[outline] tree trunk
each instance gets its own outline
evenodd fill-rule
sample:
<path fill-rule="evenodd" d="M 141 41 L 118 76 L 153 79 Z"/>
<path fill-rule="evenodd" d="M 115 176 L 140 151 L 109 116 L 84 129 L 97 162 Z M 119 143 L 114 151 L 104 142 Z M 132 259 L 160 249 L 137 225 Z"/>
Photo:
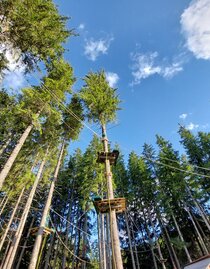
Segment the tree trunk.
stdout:
<path fill-rule="evenodd" d="M 150 228 L 149 230 L 147 225 L 146 218 L 144 211 L 144 208 L 143 211 L 143 212 L 145 224 L 146 232 L 148 236 L 149 240 L 149 243 L 151 251 L 153 261 L 155 269 L 158 269 L 157 262 L 155 256 L 153 243 L 151 239 L 151 235 Z"/>
<path fill-rule="evenodd" d="M 162 222 L 161 217 L 160 219 L 160 223 L 163 233 L 164 236 L 165 234 L 165 239 L 167 246 L 168 244 L 169 255 L 171 251 L 172 257 L 171 255 L 172 264 L 174 259 L 175 267 L 175 268 L 180 269 L 181 269 L 181 267 L 175 251 L 173 245 L 171 244 L 170 237 L 168 233 L 167 229 L 163 223 Z"/>
<path fill-rule="evenodd" d="M 148 211 L 149 217 L 153 232 L 154 232 L 155 239 L 158 251 L 159 257 L 160 259 L 159 260 L 161 264 L 163 269 L 166 269 L 165 263 L 163 257 L 162 252 L 160 246 L 158 242 L 157 234 L 153 223 L 151 212 L 149 207 L 148 206 Z"/>
<path fill-rule="evenodd" d="M 101 238 L 101 224 L 100 220 L 101 220 L 99 213 L 97 216 L 97 220 L 98 236 L 98 241 L 99 257 L 99 268 L 102 269 L 103 269 L 102 253 Z"/>
<path fill-rule="evenodd" d="M 51 236 L 50 240 L 50 244 L 48 250 L 47 251 L 45 264 L 44 269 L 48 269 L 49 265 L 49 262 L 51 254 L 54 241 L 54 235 L 55 237 L 54 232 Z"/>
<path fill-rule="evenodd" d="M 35 217 L 33 217 L 28 230 L 26 237 L 24 241 L 24 243 L 18 259 L 18 262 L 15 268 L 15 269 L 19 269 L 23 255 L 24 255 L 25 250 L 28 240 L 28 239 L 30 235 L 31 230 L 30 232 L 30 230 L 33 226 L 35 219 Z"/>
<path fill-rule="evenodd" d="M 191 219 L 193 226 L 197 234 L 198 238 L 199 241 L 203 252 L 207 255 L 209 254 L 209 253 L 204 242 L 200 233 L 196 225 L 189 209 L 185 204 L 185 210 L 186 210 L 188 214 L 190 219 Z"/>
<path fill-rule="evenodd" d="M 192 260 L 187 248 L 185 244 L 185 242 L 181 232 L 179 228 L 179 226 L 173 213 L 171 215 L 175 224 L 177 230 L 180 238 L 184 245 L 184 250 L 185 252 L 189 263 L 193 261 Z"/>
<path fill-rule="evenodd" d="M 59 170 L 60 168 L 63 155 L 65 146 L 65 142 L 63 142 L 61 146 L 61 148 L 58 160 L 54 174 L 53 180 L 52 180 L 50 188 L 47 199 L 45 205 L 41 220 L 38 232 L 37 233 L 36 240 L 34 245 L 30 262 L 28 269 L 35 269 L 41 245 L 44 232 L 44 227 L 45 229 L 48 214 L 51 204 L 56 181 L 58 176 Z"/>
<path fill-rule="evenodd" d="M 69 209 L 67 219 L 66 225 L 65 242 L 66 247 L 68 244 L 69 238 L 70 224 L 72 209 L 72 201 L 74 196 L 73 193 L 75 192 L 71 191 L 69 203 Z M 62 264 L 62 269 L 66 269 L 66 263 L 67 251 L 65 247 L 64 247 L 63 251 Z M 74 189 L 74 181 L 73 179 L 72 185 L 72 189 Z"/>
<path fill-rule="evenodd" d="M 46 160 L 47 155 L 48 153 L 48 149 L 47 149 L 43 160 L 40 165 L 39 170 L 36 177 L 35 181 L 31 190 L 27 201 L 21 218 L 18 228 L 16 232 L 7 256 L 7 258 L 3 267 L 3 269 L 11 269 L 13 264 L 16 253 L 22 234 L 30 209 L 35 193 L 37 187 L 43 171 Z"/>
<path fill-rule="evenodd" d="M 7 194 L 5 194 L 1 201 L 0 205 L 0 209 L 4 203 L 6 198 L 7 198 Z"/>
<path fill-rule="evenodd" d="M 15 206 L 15 207 L 10 217 L 10 219 L 7 225 L 7 227 L 4 232 L 4 233 L 1 238 L 0 243 L 0 252 L 2 248 L 5 240 L 7 236 L 8 232 L 13 221 L 15 215 L 17 211 L 18 207 L 23 195 L 25 188 L 26 187 L 24 187 L 21 192 L 21 194 L 20 194 Z"/>
<path fill-rule="evenodd" d="M 59 238 L 56 245 L 56 248 L 53 259 L 54 260 L 52 268 L 55 269 L 56 269 L 57 259 L 59 247 Z"/>
<path fill-rule="evenodd" d="M 207 218 L 206 218 L 205 214 L 202 209 L 199 205 L 195 198 L 193 196 L 191 192 L 191 191 L 187 185 L 186 189 L 187 187 L 187 190 L 197 209 L 201 215 L 201 216 L 209 231 L 210 231 L 210 225 Z"/>
<path fill-rule="evenodd" d="M 131 235 L 130 232 L 128 220 L 127 212 L 125 212 L 125 218 L 127 233 L 129 241 L 129 245 L 131 256 L 133 269 L 136 269 L 136 266 L 134 256 L 132 245 Z"/>
<path fill-rule="evenodd" d="M 133 225 L 132 224 L 131 233 L 132 231 L 132 236 L 134 239 L 134 248 L 135 254 L 137 265 L 137 269 L 140 269 L 140 264 L 138 254 L 137 247 L 136 246 L 134 233 L 133 229 Z"/>
<path fill-rule="evenodd" d="M 83 258 L 85 257 L 86 259 L 87 251 L 87 233 L 88 229 L 87 220 L 87 215 L 88 205 L 86 202 L 85 211 L 86 212 L 85 215 L 84 226 L 83 231 L 84 229 L 83 238 L 83 245 L 82 256 Z M 82 269 L 86 269 L 86 262 L 83 262 L 82 267 Z"/>
<path fill-rule="evenodd" d="M 6 206 L 9 199 L 9 196 L 7 196 L 6 200 L 3 205 L 0 211 L 0 216 L 1 216 Z"/>
<path fill-rule="evenodd" d="M 110 231 L 110 226 L 109 228 L 110 224 L 109 226 L 110 222 L 109 215 L 107 212 L 106 217 L 106 259 L 107 269 L 112 269 L 112 261 L 111 246 Z"/>
<path fill-rule="evenodd" d="M 0 173 L 0 191 L 1 189 L 3 184 L 12 166 L 15 161 L 18 154 L 27 138 L 31 131 L 33 127 L 33 124 L 30 124 L 26 129 L 20 138 L 17 144 L 13 150 L 4 167 Z"/>
<path fill-rule="evenodd" d="M 116 269 L 123 269 L 122 256 L 121 257 L 120 243 L 119 239 L 117 223 L 116 214 L 115 210 L 111 210 L 110 213 L 110 232 L 112 244 L 112 249 L 113 261 L 115 265 Z M 105 162 L 106 177 L 107 181 L 108 192 L 108 199 L 113 199 L 114 197 L 112 182 L 112 175 L 111 170 L 110 163 L 109 159 L 106 159 Z M 104 150 L 107 154 L 109 152 L 108 145 L 108 140 L 106 132 L 106 128 L 105 125 L 102 125 L 102 134 Z"/>
<path fill-rule="evenodd" d="M 102 261 L 103 267 L 101 268 L 106 269 L 106 252 L 105 237 L 105 227 L 104 214 L 100 214 L 101 218 L 101 239 L 102 255 Z"/>
<path fill-rule="evenodd" d="M 11 141 L 11 135 L 7 140 L 5 144 L 1 147 L 0 152 L 0 158 L 1 156 L 4 152 L 8 146 Z"/>

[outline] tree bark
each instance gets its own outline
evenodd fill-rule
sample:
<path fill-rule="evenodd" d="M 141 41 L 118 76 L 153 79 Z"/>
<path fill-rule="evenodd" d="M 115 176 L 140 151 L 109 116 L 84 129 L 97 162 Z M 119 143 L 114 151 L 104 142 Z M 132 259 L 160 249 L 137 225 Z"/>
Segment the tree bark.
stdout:
<path fill-rule="evenodd" d="M 36 267 L 38 257 L 41 245 L 44 232 L 44 227 L 45 229 L 48 214 L 51 204 L 54 190 L 55 186 L 55 183 L 57 179 L 60 168 L 63 155 L 65 146 L 65 142 L 63 142 L 61 146 L 61 148 L 59 156 L 53 178 L 45 205 L 41 220 L 38 232 L 36 238 L 32 253 L 31 259 L 30 262 L 28 269 L 35 269 Z"/>
<path fill-rule="evenodd" d="M 88 205 L 86 202 L 85 209 L 85 215 L 84 226 L 83 231 L 84 229 L 83 238 L 83 245 L 82 256 L 83 258 L 86 257 L 87 253 L 87 233 L 88 229 L 87 216 Z M 86 262 L 83 262 L 82 267 L 82 269 L 86 269 Z"/>
<path fill-rule="evenodd" d="M 157 234 L 153 223 L 151 212 L 149 206 L 148 208 L 148 212 L 150 221 L 154 234 L 157 247 L 160 260 L 160 262 L 162 266 L 163 269 L 166 269 L 165 263 L 163 257 L 162 252 L 160 246 L 158 242 Z"/>
<path fill-rule="evenodd" d="M 1 147 L 0 152 L 0 158 L 1 156 L 4 152 L 8 146 L 11 141 L 11 135 L 7 140 L 5 144 Z"/>
<path fill-rule="evenodd" d="M 144 211 L 144 208 L 142 212 L 143 212 L 143 213 L 145 224 L 146 231 L 149 239 L 149 243 L 151 251 L 153 261 L 155 269 L 158 269 L 157 262 L 155 256 L 153 243 L 151 239 L 151 235 L 150 228 L 149 230 L 147 225 L 146 218 Z"/>
<path fill-rule="evenodd" d="M 187 248 L 185 244 L 185 242 L 181 232 L 179 228 L 179 226 L 173 213 L 171 215 L 172 217 L 177 230 L 180 238 L 184 245 L 184 250 L 185 252 L 189 263 L 193 261 L 192 260 Z"/>
<path fill-rule="evenodd" d="M 98 241 L 99 257 L 99 268 L 102 269 L 103 269 L 102 254 L 101 238 L 101 224 L 100 220 L 101 220 L 99 213 L 97 216 L 97 220 L 98 236 Z"/>
<path fill-rule="evenodd" d="M 11 213 L 10 219 L 7 225 L 7 227 L 4 232 L 4 233 L 1 238 L 0 243 L 0 252 L 2 248 L 5 240 L 7 236 L 8 232 L 13 221 L 15 215 L 17 211 L 18 207 L 23 195 L 25 188 L 26 187 L 24 187 L 21 192 L 17 201 L 14 209 L 13 210 L 12 215 Z"/>
<path fill-rule="evenodd" d="M 175 264 L 176 265 L 175 268 L 180 269 L 181 269 L 181 267 L 175 251 L 173 245 L 171 244 L 170 237 L 168 233 L 168 231 L 164 224 L 163 224 L 161 219 L 160 218 L 160 222 L 163 233 L 165 235 L 165 239 L 167 246 L 168 244 L 169 254 L 171 251 L 172 256 L 171 259 L 173 264 L 173 259 Z"/>
<path fill-rule="evenodd" d="M 112 261 L 111 246 L 110 232 L 110 228 L 109 226 L 110 224 L 109 215 L 107 212 L 106 217 L 106 259 L 107 269 L 112 269 Z"/>
<path fill-rule="evenodd" d="M 133 269 L 136 269 L 136 266 L 134 256 L 132 245 L 131 235 L 130 232 L 128 220 L 127 212 L 125 212 L 125 219 L 127 232 L 129 243 L 129 245 L 131 256 Z"/>
<path fill-rule="evenodd" d="M 19 269 L 23 255 L 24 255 L 25 250 L 28 240 L 28 239 L 30 235 L 30 230 L 33 226 L 35 219 L 35 217 L 33 217 L 28 230 L 26 237 L 24 241 L 24 243 L 18 259 L 18 262 L 15 268 L 15 269 Z"/>
<path fill-rule="evenodd" d="M 112 243 L 112 249 L 113 261 L 115 265 L 116 269 L 123 269 L 123 265 L 120 247 L 120 243 L 119 239 L 117 223 L 116 214 L 115 210 L 111 210 L 110 213 L 110 232 Z M 108 199 L 113 199 L 114 197 L 112 182 L 112 175 L 111 171 L 110 162 L 107 158 L 105 161 L 105 165 L 107 184 L 108 190 L 107 195 L 108 193 Z M 102 134 L 104 150 L 107 154 L 109 152 L 108 145 L 108 140 L 106 132 L 106 126 L 102 124 Z"/>
<path fill-rule="evenodd" d="M 207 218 L 206 217 L 202 209 L 196 200 L 193 196 L 191 192 L 191 191 L 187 185 L 186 187 L 188 192 L 190 196 L 193 201 L 193 202 L 195 205 L 201 216 L 209 231 L 210 231 L 210 225 Z"/>
<path fill-rule="evenodd" d="M 65 240 L 65 244 L 66 246 L 68 245 L 69 237 L 69 232 L 71 227 L 70 224 L 72 209 L 72 203 L 74 195 L 74 193 L 75 192 L 71 191 L 69 202 L 69 207 L 67 219 L 66 226 Z M 66 263 L 67 251 L 65 247 L 64 247 L 63 251 L 62 264 L 62 269 L 66 269 Z M 73 179 L 72 185 L 72 189 L 74 189 L 74 181 Z"/>
<path fill-rule="evenodd" d="M 1 216 L 6 206 L 9 199 L 9 195 L 8 195 L 5 202 L 4 203 L 0 211 L 0 216 Z"/>
<path fill-rule="evenodd" d="M 18 228 L 16 232 L 10 248 L 8 253 L 7 258 L 4 264 L 3 269 L 11 269 L 13 264 L 14 260 L 17 250 L 21 237 L 30 209 L 35 193 L 37 187 L 40 179 L 41 179 L 42 174 L 48 153 L 48 149 L 47 149 L 44 157 L 40 165 L 39 170 L 36 177 L 35 181 L 31 190 L 24 209 Z"/>
<path fill-rule="evenodd" d="M 50 243 L 49 247 L 47 251 L 45 264 L 44 269 L 48 269 L 49 265 L 49 262 L 51 254 L 54 241 L 54 232 L 51 236 Z"/>
<path fill-rule="evenodd" d="M 103 266 L 101 267 L 104 269 L 106 269 L 106 264 L 107 266 L 106 259 L 106 252 L 105 237 L 105 229 L 104 214 L 100 214 L 101 220 L 101 244 L 102 256 L 101 254 L 102 262 Z"/>
<path fill-rule="evenodd" d="M 0 191 L 1 189 L 3 184 L 12 166 L 15 161 L 18 154 L 26 140 L 31 131 L 33 127 L 33 124 L 30 124 L 25 130 L 24 132 L 20 138 L 17 144 L 13 150 L 10 156 L 4 166 L 4 167 L 0 173 Z"/>
<path fill-rule="evenodd" d="M 191 213 L 188 207 L 185 205 L 185 209 L 187 212 L 191 221 L 192 221 L 192 223 L 198 237 L 198 239 L 202 248 L 203 251 L 207 256 L 209 253 L 205 244 L 199 231 L 195 223 Z"/>

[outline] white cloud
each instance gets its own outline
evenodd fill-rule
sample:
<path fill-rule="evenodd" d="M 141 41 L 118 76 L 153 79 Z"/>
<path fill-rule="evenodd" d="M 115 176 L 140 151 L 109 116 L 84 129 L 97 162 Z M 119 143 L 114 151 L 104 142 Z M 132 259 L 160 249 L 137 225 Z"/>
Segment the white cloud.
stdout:
<path fill-rule="evenodd" d="M 189 123 L 186 127 L 186 129 L 191 130 L 191 131 L 196 129 L 200 127 L 199 126 L 198 124 L 195 124 L 191 122 L 192 123 Z"/>
<path fill-rule="evenodd" d="M 183 14 L 181 16 L 181 23 L 182 31 L 186 39 L 186 45 L 189 50 L 194 54 L 196 58 L 210 59 L 210 0 L 195 0 L 190 3 L 188 8 L 184 10 Z"/>
<path fill-rule="evenodd" d="M 111 72 L 106 72 L 106 78 L 108 82 L 110 87 L 115 88 L 117 83 L 119 80 L 119 78 L 118 74 Z"/>
<path fill-rule="evenodd" d="M 171 64 L 165 64 L 162 60 L 162 63 L 157 63 L 158 52 L 151 52 L 146 54 L 138 53 L 132 53 L 131 56 L 132 64 L 131 69 L 133 70 L 132 73 L 134 79 L 132 83 L 133 85 L 138 84 L 144 79 L 148 78 L 150 76 L 157 74 L 165 78 L 171 78 L 179 72 L 183 70 L 182 63 L 181 61 L 176 60 Z"/>
<path fill-rule="evenodd" d="M 185 120 L 187 118 L 188 114 L 186 113 L 184 113 L 180 115 L 179 114 L 179 118 L 183 120 Z"/>
<path fill-rule="evenodd" d="M 110 38 L 95 40 L 92 38 L 88 39 L 90 40 L 86 40 L 85 48 L 85 52 L 84 53 L 87 57 L 89 59 L 93 61 L 95 61 L 98 57 L 99 55 L 103 54 L 107 54 L 107 52 L 110 46 L 110 44 L 113 39 L 114 38 Z"/>
<path fill-rule="evenodd" d="M 80 30 L 84 30 L 85 26 L 85 24 L 81 23 L 80 25 L 79 23 L 78 29 Z"/>
<path fill-rule="evenodd" d="M 209 124 L 207 123 L 205 124 L 204 124 L 200 127 L 203 129 L 208 129 L 209 128 Z"/>
<path fill-rule="evenodd" d="M 4 53 L 5 56 L 8 62 L 7 67 L 8 69 L 4 71 L 4 74 L 2 79 L 3 83 L 3 86 L 7 88 L 11 88 L 15 90 L 20 88 L 24 86 L 26 84 L 25 75 L 25 66 L 19 57 L 20 55 L 18 51 L 13 49 L 12 47 L 8 45 L 2 44 L 0 48 L 0 52 Z"/>

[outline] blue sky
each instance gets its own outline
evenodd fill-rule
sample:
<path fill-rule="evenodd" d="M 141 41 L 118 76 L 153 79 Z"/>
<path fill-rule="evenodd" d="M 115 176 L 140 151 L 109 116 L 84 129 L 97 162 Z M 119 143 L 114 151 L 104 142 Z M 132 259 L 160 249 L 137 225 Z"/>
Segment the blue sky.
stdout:
<path fill-rule="evenodd" d="M 125 155 L 132 149 L 140 153 L 144 142 L 155 144 L 155 135 L 159 134 L 168 139 L 174 144 L 175 148 L 179 149 L 178 123 L 182 124 L 194 132 L 210 130 L 210 16 L 210 0 L 196 0 L 192 1 L 184 0 L 171 1 L 165 0 L 109 0 L 105 1 L 91 0 L 79 0 L 73 1 L 55 0 L 61 14 L 71 17 L 68 26 L 75 29 L 79 36 L 71 38 L 65 45 L 68 50 L 65 54 L 66 59 L 72 64 L 76 76 L 78 80 L 74 87 L 75 92 L 82 86 L 82 79 L 90 70 L 95 71 L 103 69 L 107 72 L 107 78 L 112 86 L 117 87 L 119 95 L 122 101 L 122 109 L 118 114 L 117 122 L 108 127 L 113 127 L 107 132 L 112 143 L 116 142 L 120 144 Z M 85 128 L 81 135 L 80 140 L 74 144 L 73 148 L 77 147 L 86 148 L 93 134 Z M 95 125 L 89 125 L 99 133 L 101 132 Z"/>

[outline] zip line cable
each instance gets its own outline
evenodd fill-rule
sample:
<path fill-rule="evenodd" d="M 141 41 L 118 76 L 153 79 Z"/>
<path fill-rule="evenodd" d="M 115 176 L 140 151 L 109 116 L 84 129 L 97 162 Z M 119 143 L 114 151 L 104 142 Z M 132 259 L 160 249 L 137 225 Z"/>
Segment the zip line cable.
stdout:
<path fill-rule="evenodd" d="M 153 160 L 149 158 L 143 156 L 142 158 L 150 161 L 153 163 L 155 163 L 163 166 L 168 167 L 172 169 L 176 170 L 190 174 L 191 174 L 203 177 L 210 178 L 210 174 L 209 176 L 207 175 L 202 174 L 194 172 L 184 170 L 184 169 L 179 168 L 163 163 L 157 160 Z"/>
<path fill-rule="evenodd" d="M 89 236 L 93 236 L 92 235 L 86 232 L 78 227 L 74 224 L 72 223 L 62 216 L 60 214 L 50 207 L 51 212 L 52 211 L 58 216 L 62 219 L 64 220 L 71 225 L 83 233 Z"/>
<path fill-rule="evenodd" d="M 100 262 L 90 262 L 83 259 L 79 257 L 70 250 L 63 241 L 60 236 L 49 214 L 49 218 L 52 225 L 59 240 L 68 251 L 70 253 L 77 259 L 81 261 L 82 262 L 90 264 L 100 264 Z"/>
<path fill-rule="evenodd" d="M 201 169 L 208 171 L 210 171 L 210 168 L 203 167 L 195 165 L 192 165 L 189 163 L 190 166 Z M 168 160 L 172 162 L 174 162 L 180 164 L 179 161 L 178 161 L 164 157 L 161 156 L 160 158 L 163 159 Z"/>

